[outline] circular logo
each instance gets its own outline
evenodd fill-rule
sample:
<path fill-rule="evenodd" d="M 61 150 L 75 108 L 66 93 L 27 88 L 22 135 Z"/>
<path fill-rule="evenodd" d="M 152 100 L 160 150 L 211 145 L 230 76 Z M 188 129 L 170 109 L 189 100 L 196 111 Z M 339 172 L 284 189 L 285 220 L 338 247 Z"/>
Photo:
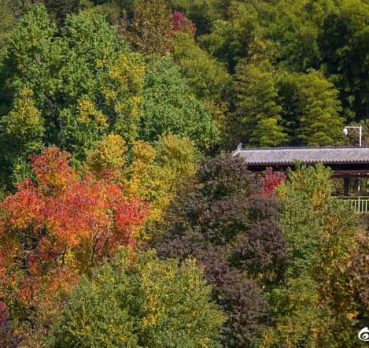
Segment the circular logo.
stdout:
<path fill-rule="evenodd" d="M 362 341 L 369 342 L 369 329 L 368 327 L 364 327 L 364 328 L 360 330 L 358 334 L 358 338 Z"/>

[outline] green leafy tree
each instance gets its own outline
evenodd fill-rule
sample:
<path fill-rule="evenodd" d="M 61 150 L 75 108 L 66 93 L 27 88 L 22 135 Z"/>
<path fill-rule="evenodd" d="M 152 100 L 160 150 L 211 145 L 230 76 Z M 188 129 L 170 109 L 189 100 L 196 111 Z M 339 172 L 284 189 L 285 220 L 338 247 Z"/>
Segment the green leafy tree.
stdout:
<path fill-rule="evenodd" d="M 33 94 L 32 90 L 26 89 L 20 91 L 19 96 L 15 99 L 12 111 L 0 119 L 0 133 L 2 149 L 2 160 L 4 168 L 11 168 L 14 175 L 18 176 L 20 171 L 23 172 L 27 166 L 25 162 L 31 154 L 39 152 L 42 148 L 45 129 L 44 128 L 44 123 L 39 111 L 35 106 L 32 98 Z"/>
<path fill-rule="evenodd" d="M 190 86 L 197 96 L 206 103 L 214 119 L 218 121 L 220 126 L 224 129 L 226 125 L 226 113 L 229 107 L 228 96 L 230 93 L 232 79 L 224 66 L 212 57 L 204 50 L 199 47 L 194 38 L 187 33 L 180 32 L 175 35 L 173 43 L 172 54 L 174 60 L 179 67 L 181 72 L 188 80 Z"/>
<path fill-rule="evenodd" d="M 15 26 L 18 19 L 22 16 L 30 9 L 32 5 L 36 0 L 0 0 L 0 42 L 1 46 L 0 52 L 5 49 L 7 40 L 12 30 Z"/>
<path fill-rule="evenodd" d="M 137 138 L 142 110 L 142 100 L 141 96 L 144 85 L 145 68 L 141 56 L 129 51 L 126 44 L 119 39 L 116 29 L 108 24 L 103 16 L 88 12 L 70 16 L 66 20 L 63 28 L 59 29 L 50 19 L 44 7 L 36 6 L 20 21 L 10 37 L 2 67 L 3 74 L 0 74 L 3 97 L 0 103 L 6 115 L 13 109 L 9 105 L 15 105 L 14 98 L 21 90 L 32 89 L 33 93 L 29 98 L 38 111 L 45 129 L 41 140 L 47 144 L 55 144 L 72 152 L 76 159 L 80 161 L 85 159 L 89 150 L 100 140 L 112 131 L 122 136 L 126 142 L 130 143 Z"/>
<path fill-rule="evenodd" d="M 63 148 L 68 150 L 80 158 L 84 158 L 88 149 L 91 149 L 98 140 L 101 139 L 108 129 L 108 119 L 101 111 L 97 109 L 91 101 L 87 99 L 84 99 L 79 102 L 74 114 L 69 108 L 60 113 L 59 119 L 63 126 L 59 134 L 59 141 Z"/>
<path fill-rule="evenodd" d="M 160 261 L 151 253 L 140 253 L 134 256 L 122 252 L 114 262 L 107 263 L 93 273 L 91 281 L 85 278 L 77 288 L 63 313 L 61 322 L 57 324 L 50 342 L 50 347 L 92 347 L 96 346 L 113 347 L 121 346 L 126 347 L 220 347 L 219 339 L 221 326 L 224 320 L 224 316 L 210 300 L 211 289 L 205 283 L 201 272 L 191 260 L 184 263 L 179 267 L 176 261 Z"/>
<path fill-rule="evenodd" d="M 80 1 L 81 0 L 44 0 L 45 5 L 47 9 L 57 20 L 61 22 L 65 19 L 68 14 L 75 12 L 78 8 Z"/>
<path fill-rule="evenodd" d="M 185 137 L 191 138 L 200 149 L 208 148 L 219 140 L 219 131 L 216 123 L 212 118 L 206 107 L 191 91 L 187 83 L 173 63 L 170 58 L 163 58 L 159 60 L 152 60 L 149 64 L 147 68 L 146 84 L 143 97 L 144 99 L 144 113 L 142 119 L 141 131 L 140 138 L 150 142 L 157 140 L 161 134 L 170 133 Z"/>
<path fill-rule="evenodd" d="M 351 119 L 356 117 L 356 121 L 368 117 L 368 82 L 367 77 L 368 71 L 366 62 L 368 58 L 368 41 L 369 29 L 368 24 L 369 6 L 366 0 L 343 0 L 335 3 L 326 11 L 319 29 L 318 38 L 318 44 L 320 49 L 321 63 L 324 68 L 331 77 L 340 92 L 345 115 Z"/>
<path fill-rule="evenodd" d="M 298 345 L 335 347 L 343 345 L 349 347 L 355 346 L 355 334 L 351 303 L 341 301 L 345 294 L 340 281 L 345 271 L 346 264 L 355 248 L 355 241 L 358 235 L 358 227 L 357 222 L 350 208 L 342 202 L 331 197 L 332 189 L 330 178 L 331 172 L 322 166 L 297 168 L 296 172 L 291 172 L 288 181 L 278 189 L 282 204 L 282 212 L 280 223 L 291 259 L 285 273 L 283 285 L 275 287 L 271 293 L 271 302 L 275 310 L 276 329 L 264 337 L 264 346 L 270 347 L 274 344 L 284 344 L 288 347 L 294 347 Z"/>
<path fill-rule="evenodd" d="M 2 96 L 1 103 L 4 109 L 13 103 L 14 97 L 19 90 L 26 89 L 31 89 L 35 94 L 35 104 L 42 112 L 42 107 L 51 103 L 53 95 L 57 86 L 55 75 L 59 69 L 62 58 L 62 50 L 60 44 L 53 44 L 53 38 L 56 33 L 56 26 L 49 18 L 46 9 L 41 6 L 36 6 L 20 20 L 9 38 L 5 54 L 2 60 L 1 89 Z"/>
<path fill-rule="evenodd" d="M 174 40 L 173 47 L 173 56 L 174 60 L 179 66 L 181 71 L 189 80 L 189 82 L 198 97 L 217 101 L 222 100 L 222 98 L 230 86 L 231 78 L 224 66 L 211 57 L 206 51 L 200 48 L 192 37 L 186 33 L 177 33 Z"/>
<path fill-rule="evenodd" d="M 281 113 L 282 109 L 278 102 L 278 96 L 276 84 L 275 73 L 271 65 L 268 61 L 257 63 L 243 61 L 236 67 L 235 83 L 234 87 L 236 96 L 236 110 L 230 126 L 231 131 L 231 135 L 236 142 L 241 142 L 257 146 L 277 146 L 287 143 L 287 136 L 281 123 Z M 235 131 L 237 135 L 237 140 L 234 136 Z"/>
<path fill-rule="evenodd" d="M 239 60 L 249 55 L 254 41 L 257 36 L 258 18 L 258 14 L 254 7 L 250 4 L 242 3 L 234 1 L 228 2 L 227 0 L 225 10 L 226 18 L 218 18 L 212 23 L 213 29 L 210 33 L 201 36 L 200 41 L 208 50 L 213 55 L 226 63 L 230 71 L 234 72 L 235 67 Z"/>
<path fill-rule="evenodd" d="M 264 14 L 258 14 L 266 18 L 263 22 L 265 26 L 265 36 L 277 46 L 276 54 L 278 58 L 278 65 L 297 72 L 304 72 L 308 69 L 313 68 L 319 68 L 320 64 L 320 54 L 318 40 L 319 26 L 331 4 L 331 0 L 321 1 L 297 0 L 292 3 L 287 0 L 281 0 L 275 5 L 267 6 L 263 6 Z M 273 20 L 267 20 L 267 18 L 273 18 Z"/>
<path fill-rule="evenodd" d="M 0 51 L 0 53 L 2 49 L 3 51 L 4 45 L 9 34 L 9 33 L 14 25 L 15 21 L 14 15 L 9 2 L 8 0 L 1 0 L 0 3 L 0 43 L 2 48 Z"/>

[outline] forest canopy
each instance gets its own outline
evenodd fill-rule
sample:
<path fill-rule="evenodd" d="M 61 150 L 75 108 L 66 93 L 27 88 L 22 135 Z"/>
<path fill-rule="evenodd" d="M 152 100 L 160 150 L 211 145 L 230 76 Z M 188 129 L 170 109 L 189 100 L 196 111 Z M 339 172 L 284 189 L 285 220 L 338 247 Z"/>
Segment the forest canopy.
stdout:
<path fill-rule="evenodd" d="M 369 322 L 368 220 L 355 214 L 350 205 L 332 196 L 335 190 L 331 169 L 320 166 L 295 166 L 295 171 L 275 172 L 270 168 L 259 175 L 252 175 L 242 159 L 230 154 L 240 142 L 246 147 L 315 146 L 357 145 L 356 133 L 345 138 L 342 131 L 346 125 L 363 125 L 363 144 L 369 146 L 369 0 L 0 0 L 0 347 L 187 347 L 271 348 L 282 347 L 358 347 L 357 332 Z"/>

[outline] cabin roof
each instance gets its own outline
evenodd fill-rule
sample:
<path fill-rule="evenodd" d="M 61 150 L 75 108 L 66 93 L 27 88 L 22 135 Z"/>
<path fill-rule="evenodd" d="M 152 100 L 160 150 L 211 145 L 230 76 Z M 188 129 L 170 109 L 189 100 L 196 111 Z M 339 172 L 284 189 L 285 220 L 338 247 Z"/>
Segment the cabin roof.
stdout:
<path fill-rule="evenodd" d="M 292 165 L 298 162 L 305 164 L 314 164 L 318 163 L 327 164 L 344 164 L 365 163 L 369 163 L 369 147 L 297 147 L 275 148 L 242 148 L 239 146 L 233 153 L 233 155 L 237 155 L 244 159 L 247 165 Z"/>

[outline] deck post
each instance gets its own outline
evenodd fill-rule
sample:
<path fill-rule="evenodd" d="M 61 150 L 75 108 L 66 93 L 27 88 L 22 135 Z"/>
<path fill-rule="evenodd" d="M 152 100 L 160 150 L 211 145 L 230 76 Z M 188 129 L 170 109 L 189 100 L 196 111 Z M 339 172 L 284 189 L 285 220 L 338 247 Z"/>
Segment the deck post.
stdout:
<path fill-rule="evenodd" d="M 343 178 L 344 184 L 344 195 L 345 197 L 349 196 L 349 185 L 350 179 L 349 177 L 345 177 Z"/>

